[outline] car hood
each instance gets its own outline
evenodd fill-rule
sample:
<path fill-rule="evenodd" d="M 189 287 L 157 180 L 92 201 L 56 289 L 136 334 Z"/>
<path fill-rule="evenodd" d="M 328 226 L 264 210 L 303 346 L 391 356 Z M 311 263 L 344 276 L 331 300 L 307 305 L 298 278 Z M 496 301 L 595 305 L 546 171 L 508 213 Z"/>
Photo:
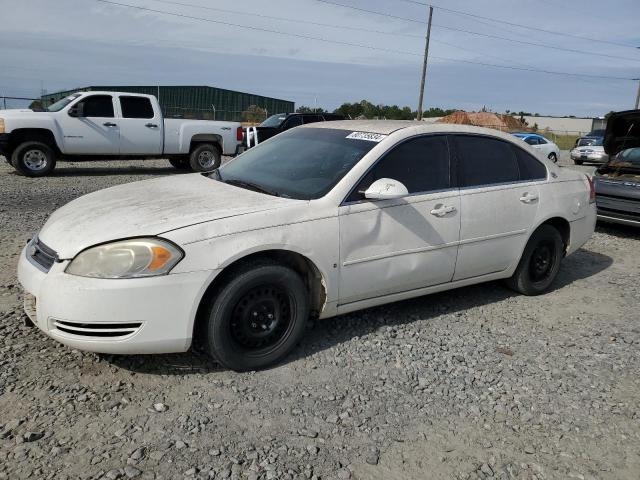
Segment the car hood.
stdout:
<path fill-rule="evenodd" d="M 608 119 L 604 142 L 604 146 L 606 153 L 612 156 L 627 148 L 640 147 L 640 110 L 630 110 L 612 114 Z"/>
<path fill-rule="evenodd" d="M 198 174 L 172 176 L 122 185 L 95 192 L 76 199 L 54 212 L 39 233 L 40 240 L 58 253 L 59 259 L 69 259 L 85 248 L 102 243 L 125 238 L 157 235 L 196 224 L 237 216 L 277 209 L 296 203 L 307 203 L 301 200 L 286 199 L 259 193 L 223 183 Z"/>

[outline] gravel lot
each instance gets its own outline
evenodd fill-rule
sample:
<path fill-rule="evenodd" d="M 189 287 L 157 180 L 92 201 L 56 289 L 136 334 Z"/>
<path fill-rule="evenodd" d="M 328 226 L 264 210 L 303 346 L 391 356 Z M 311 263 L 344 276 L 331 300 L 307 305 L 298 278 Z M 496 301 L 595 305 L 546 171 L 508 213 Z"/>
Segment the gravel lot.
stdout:
<path fill-rule="evenodd" d="M 108 186 L 176 172 L 163 161 L 61 164 L 54 177 L 33 180 L 17 176 L 3 161 L 0 167 L 0 470 L 0 479 L 35 478 L 116 478 L 349 479 L 499 478 L 504 479 L 636 479 L 640 477 L 640 341 L 639 230 L 601 225 L 590 242 L 564 262 L 552 293 L 534 298 L 517 295 L 497 283 L 474 286 L 351 314 L 311 325 L 305 340 L 283 364 L 267 371 L 239 374 L 222 370 L 199 354 L 126 357 L 85 354 L 59 345 L 34 329 L 25 327 L 15 269 L 19 250 L 53 210 L 78 196 Z"/>

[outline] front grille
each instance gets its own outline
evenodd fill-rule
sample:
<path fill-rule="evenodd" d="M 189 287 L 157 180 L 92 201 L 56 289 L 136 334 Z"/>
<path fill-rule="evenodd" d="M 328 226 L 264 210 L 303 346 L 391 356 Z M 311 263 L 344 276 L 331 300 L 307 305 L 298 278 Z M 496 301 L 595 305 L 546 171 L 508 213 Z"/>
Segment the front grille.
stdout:
<path fill-rule="evenodd" d="M 52 266 L 57 259 L 57 253 L 42 242 L 36 237 L 30 243 L 27 249 L 27 254 L 31 260 L 47 273 L 50 270 Z"/>
<path fill-rule="evenodd" d="M 53 319 L 52 326 L 56 329 L 64 333 L 76 336 L 89 337 L 96 337 L 111 338 L 124 337 L 132 334 L 139 330 L 143 323 L 79 323 Z"/>

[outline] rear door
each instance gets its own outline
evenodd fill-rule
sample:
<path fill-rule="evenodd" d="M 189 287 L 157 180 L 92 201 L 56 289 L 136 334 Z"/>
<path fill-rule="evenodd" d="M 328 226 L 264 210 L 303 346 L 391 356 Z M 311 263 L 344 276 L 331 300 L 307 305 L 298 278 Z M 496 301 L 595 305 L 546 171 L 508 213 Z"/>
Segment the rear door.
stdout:
<path fill-rule="evenodd" d="M 148 97 L 120 95 L 119 100 L 119 105 L 121 116 L 119 120 L 120 126 L 120 155 L 161 155 L 163 145 L 163 121 L 161 113 Z"/>
<path fill-rule="evenodd" d="M 119 125 L 115 113 L 113 95 L 99 94 L 86 96 L 69 108 L 66 113 L 60 116 L 60 123 L 63 131 L 64 153 L 75 155 L 81 154 L 88 155 L 117 155 L 119 151 Z M 78 109 L 82 111 L 82 116 L 75 116 L 69 115 L 69 110 Z"/>
<path fill-rule="evenodd" d="M 523 149 L 503 140 L 479 135 L 452 135 L 452 142 L 455 152 L 455 161 L 457 173 L 457 182 L 460 187 L 461 215 L 460 243 L 454 281 L 502 271 L 518 260 L 536 217 L 539 203 L 539 183 L 547 178 L 546 167 Z"/>

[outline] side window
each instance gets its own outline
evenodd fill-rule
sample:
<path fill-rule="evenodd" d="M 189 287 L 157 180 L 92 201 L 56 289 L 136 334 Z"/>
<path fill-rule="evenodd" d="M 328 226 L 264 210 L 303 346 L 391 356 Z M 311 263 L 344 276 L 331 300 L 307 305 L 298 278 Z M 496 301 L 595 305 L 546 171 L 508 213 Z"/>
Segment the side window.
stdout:
<path fill-rule="evenodd" d="M 84 117 L 114 118 L 114 111 L 112 97 L 107 95 L 95 95 L 86 98 L 79 103 L 83 103 L 83 113 Z"/>
<path fill-rule="evenodd" d="M 538 137 L 538 141 L 540 145 L 543 145 L 548 143 L 548 141 L 542 137 Z"/>
<path fill-rule="evenodd" d="M 297 115 L 289 118 L 287 120 L 284 126 L 285 131 L 287 129 L 294 128 L 294 127 L 302 125 L 303 121 L 303 119 L 301 115 Z"/>
<path fill-rule="evenodd" d="M 132 118 L 149 119 L 154 117 L 154 111 L 150 99 L 143 97 L 128 97 L 124 96 L 120 98 L 120 102 L 123 118 Z"/>
<path fill-rule="evenodd" d="M 304 124 L 319 122 L 323 121 L 323 120 L 322 116 L 318 115 L 304 115 Z"/>
<path fill-rule="evenodd" d="M 547 172 L 545 166 L 540 162 L 522 149 L 514 145 L 512 147 L 516 155 L 520 174 L 520 180 L 542 180 L 547 178 Z"/>
<path fill-rule="evenodd" d="M 526 143 L 530 145 L 538 145 L 539 143 L 538 138 L 536 137 L 527 137 L 525 140 Z"/>
<path fill-rule="evenodd" d="M 362 193 L 375 181 L 382 178 L 392 178 L 404 184 L 410 193 L 426 192 L 445 189 L 451 187 L 449 153 L 447 140 L 444 135 L 419 137 L 408 140 L 396 146 L 390 151 L 370 170 L 347 200 L 352 201 L 363 200 Z"/>
<path fill-rule="evenodd" d="M 519 177 L 518 165 L 515 153 L 509 143 L 488 137 L 455 135 L 454 140 L 458 162 L 458 182 L 461 187 L 468 187 L 488 185 L 518 181 Z"/>

